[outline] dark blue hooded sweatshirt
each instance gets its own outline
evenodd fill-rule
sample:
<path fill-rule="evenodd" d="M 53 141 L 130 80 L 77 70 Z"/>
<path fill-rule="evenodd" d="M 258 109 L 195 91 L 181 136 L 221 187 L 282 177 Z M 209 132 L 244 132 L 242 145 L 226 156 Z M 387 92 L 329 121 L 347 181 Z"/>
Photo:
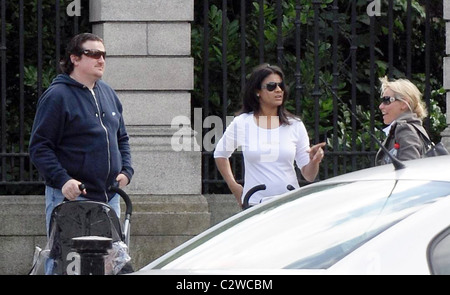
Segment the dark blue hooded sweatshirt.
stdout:
<path fill-rule="evenodd" d="M 130 181 L 134 171 L 132 167 L 128 136 L 122 115 L 122 105 L 113 89 L 101 80 L 97 81 L 92 93 L 87 87 L 76 81 L 66 74 L 61 74 L 56 77 L 50 86 L 39 99 L 30 141 L 30 156 L 32 161 L 45 180 L 46 185 L 59 189 L 71 178 L 75 179 L 85 184 L 87 193 L 86 197 L 94 200 L 106 202 L 115 194 L 106 189 L 114 183 L 118 173 L 124 173 Z"/>

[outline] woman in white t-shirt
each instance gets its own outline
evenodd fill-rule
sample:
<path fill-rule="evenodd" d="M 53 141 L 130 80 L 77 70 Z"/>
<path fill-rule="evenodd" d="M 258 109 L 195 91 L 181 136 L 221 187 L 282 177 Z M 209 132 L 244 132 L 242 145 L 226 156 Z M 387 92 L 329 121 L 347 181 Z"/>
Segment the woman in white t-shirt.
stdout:
<path fill-rule="evenodd" d="M 320 163 L 324 156 L 323 147 L 325 143 L 317 144 L 310 148 L 309 138 L 303 122 L 285 109 L 284 104 L 288 96 L 283 73 L 280 67 L 264 64 L 255 68 L 247 82 L 243 95 L 243 106 L 238 116 L 234 118 L 217 144 L 214 154 L 217 167 L 241 207 L 243 205 L 244 197 L 250 189 L 261 184 L 265 185 L 266 189 L 255 192 L 249 202 L 250 206 L 257 204 L 288 191 L 299 186 L 294 166 L 295 161 L 305 179 L 310 182 L 314 181 L 318 173 Z M 244 186 L 237 183 L 231 169 L 229 158 L 237 148 L 241 148 L 243 153 L 245 171 Z"/>

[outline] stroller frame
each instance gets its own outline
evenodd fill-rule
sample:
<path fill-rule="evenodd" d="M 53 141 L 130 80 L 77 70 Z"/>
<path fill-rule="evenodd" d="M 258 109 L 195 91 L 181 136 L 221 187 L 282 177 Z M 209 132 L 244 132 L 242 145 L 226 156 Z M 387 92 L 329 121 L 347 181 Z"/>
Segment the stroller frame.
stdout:
<path fill-rule="evenodd" d="M 46 274 L 58 274 L 62 275 L 73 274 L 73 270 L 76 264 L 77 254 L 72 247 L 72 238 L 92 236 L 111 238 L 113 245 L 113 249 L 117 253 L 109 254 L 106 259 L 111 263 L 113 270 L 109 269 L 112 273 L 116 274 L 132 272 L 132 268 L 129 262 L 128 250 L 128 246 L 130 242 L 130 223 L 132 211 L 132 204 L 128 195 L 121 189 L 112 185 L 109 190 L 114 192 L 120 196 L 124 201 L 126 206 L 124 222 L 122 226 L 116 212 L 106 203 L 88 200 L 78 201 L 65 201 L 54 208 L 51 215 L 49 230 L 49 238 L 46 248 L 48 255 L 48 259 L 40 259 L 40 263 L 45 264 Z M 40 266 L 36 262 L 29 274 L 35 274 Z M 112 257 L 108 256 L 121 254 L 127 257 L 126 262 L 122 258 Z"/>

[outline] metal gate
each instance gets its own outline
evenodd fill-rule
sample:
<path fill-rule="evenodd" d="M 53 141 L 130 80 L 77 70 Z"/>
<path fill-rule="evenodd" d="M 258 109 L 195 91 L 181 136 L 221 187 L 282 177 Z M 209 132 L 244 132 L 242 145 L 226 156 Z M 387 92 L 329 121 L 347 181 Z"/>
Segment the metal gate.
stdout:
<path fill-rule="evenodd" d="M 81 30 L 90 31 L 88 6 L 90 1 L 39 0 L 35 1 L 14 0 L 14 1 L 1 0 L 0 5 L 0 97 L 1 101 L 0 118 L 0 194 L 21 194 L 38 193 L 43 190 L 43 183 L 36 170 L 31 163 L 28 152 L 28 143 L 34 116 L 37 99 L 48 86 L 57 73 L 60 59 L 70 38 Z"/>

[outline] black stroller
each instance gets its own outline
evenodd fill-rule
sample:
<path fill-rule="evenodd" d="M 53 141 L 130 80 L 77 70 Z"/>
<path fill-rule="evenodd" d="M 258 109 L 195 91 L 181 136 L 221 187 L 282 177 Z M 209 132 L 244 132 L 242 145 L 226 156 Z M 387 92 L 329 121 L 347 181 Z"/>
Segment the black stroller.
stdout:
<path fill-rule="evenodd" d="M 109 189 L 119 194 L 124 201 L 126 206 L 124 223 L 122 228 L 120 221 L 115 212 L 108 204 L 94 201 L 67 201 L 56 206 L 52 212 L 50 223 L 50 234 L 46 248 L 38 255 L 35 254 L 34 266 L 29 274 L 54 274 L 61 275 L 80 274 L 79 271 L 79 257 L 72 247 L 72 238 L 81 237 L 97 237 L 110 238 L 112 241 L 112 247 L 105 258 L 105 274 L 121 274 L 128 273 L 133 271 L 128 253 L 128 248 L 130 236 L 130 221 L 132 210 L 132 204 L 130 198 L 124 191 L 117 187 L 109 187 Z"/>

